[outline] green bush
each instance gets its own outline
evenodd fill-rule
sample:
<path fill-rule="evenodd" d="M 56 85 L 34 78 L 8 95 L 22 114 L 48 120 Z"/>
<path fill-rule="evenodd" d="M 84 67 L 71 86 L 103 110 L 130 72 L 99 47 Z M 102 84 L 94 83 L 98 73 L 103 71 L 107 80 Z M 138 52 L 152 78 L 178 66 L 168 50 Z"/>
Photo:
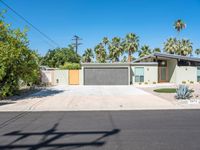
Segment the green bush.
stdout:
<path fill-rule="evenodd" d="M 64 69 L 73 70 L 77 70 L 81 69 L 81 65 L 78 63 L 66 63 L 62 66 L 60 66 L 60 69 Z"/>

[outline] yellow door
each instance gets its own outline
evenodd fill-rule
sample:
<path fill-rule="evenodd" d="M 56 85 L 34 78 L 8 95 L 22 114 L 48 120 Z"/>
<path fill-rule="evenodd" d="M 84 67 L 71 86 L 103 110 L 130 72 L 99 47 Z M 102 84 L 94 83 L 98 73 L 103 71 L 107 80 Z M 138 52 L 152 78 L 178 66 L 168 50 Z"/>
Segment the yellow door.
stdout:
<path fill-rule="evenodd" d="M 69 70 L 69 85 L 79 85 L 79 70 Z"/>

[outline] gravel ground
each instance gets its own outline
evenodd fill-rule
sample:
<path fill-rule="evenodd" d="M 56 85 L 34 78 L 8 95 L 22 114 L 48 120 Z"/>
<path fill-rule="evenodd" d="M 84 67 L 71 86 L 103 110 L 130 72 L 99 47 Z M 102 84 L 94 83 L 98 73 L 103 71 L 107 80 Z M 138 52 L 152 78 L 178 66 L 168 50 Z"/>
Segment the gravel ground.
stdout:
<path fill-rule="evenodd" d="M 171 102 L 172 103 L 176 105 L 180 104 L 184 104 L 186 103 L 185 101 L 181 102 L 182 101 L 177 101 L 177 99 L 175 97 L 175 93 L 160 93 L 154 92 L 155 89 L 164 88 L 177 88 L 178 86 L 179 85 L 171 84 L 166 84 L 168 85 L 163 84 L 163 85 L 152 86 L 148 86 L 144 87 L 146 86 L 138 87 L 141 89 L 154 95 L 164 99 Z M 200 84 L 189 84 L 186 86 L 189 86 L 189 88 L 194 90 L 193 97 L 196 97 L 197 96 L 199 100 L 200 98 Z"/>

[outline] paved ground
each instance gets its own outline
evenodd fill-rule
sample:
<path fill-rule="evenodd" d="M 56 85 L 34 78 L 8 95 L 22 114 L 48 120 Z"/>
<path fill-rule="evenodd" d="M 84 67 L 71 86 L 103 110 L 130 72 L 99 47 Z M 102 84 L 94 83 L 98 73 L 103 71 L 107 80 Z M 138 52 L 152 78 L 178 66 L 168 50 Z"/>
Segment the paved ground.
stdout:
<path fill-rule="evenodd" d="M 52 150 L 56 149 L 71 150 L 124 150 L 200 150 L 200 110 L 163 110 L 161 111 L 144 111 L 98 112 L 22 112 L 12 112 L 0 113 L 0 150 L 6 150 L 16 149 L 25 150 L 41 150 L 45 149 Z"/>
<path fill-rule="evenodd" d="M 37 93 L 21 99 L 10 104 L 0 106 L 0 111 L 66 111 L 87 110 L 123 110 L 146 109 L 172 109 L 183 108 L 171 102 L 132 86 L 58 86 L 56 87 L 50 88 L 46 90 L 43 90 Z"/>

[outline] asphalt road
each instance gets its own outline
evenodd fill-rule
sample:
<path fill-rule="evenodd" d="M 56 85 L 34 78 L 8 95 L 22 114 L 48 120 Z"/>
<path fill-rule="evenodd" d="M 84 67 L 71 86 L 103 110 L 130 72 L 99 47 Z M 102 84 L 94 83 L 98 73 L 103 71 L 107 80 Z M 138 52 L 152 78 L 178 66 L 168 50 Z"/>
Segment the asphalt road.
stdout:
<path fill-rule="evenodd" d="M 200 150 L 200 110 L 173 110 L 165 111 L 139 111 L 107 112 L 10 112 L 0 113 L 0 150 L 9 149 L 31 150 L 46 149 L 55 150 L 53 149 L 76 150 L 118 150 Z"/>

